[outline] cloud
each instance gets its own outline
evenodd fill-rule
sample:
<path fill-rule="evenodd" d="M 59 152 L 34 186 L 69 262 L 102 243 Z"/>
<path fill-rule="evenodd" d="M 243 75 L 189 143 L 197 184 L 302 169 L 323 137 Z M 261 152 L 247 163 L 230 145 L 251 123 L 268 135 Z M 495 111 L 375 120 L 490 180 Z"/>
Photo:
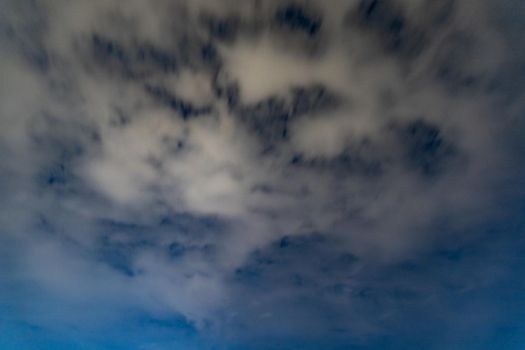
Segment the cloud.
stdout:
<path fill-rule="evenodd" d="M 239 329 L 248 330 L 247 338 L 267 333 L 285 336 L 306 331 L 321 339 L 325 333 L 355 338 L 384 333 L 403 317 L 403 306 L 419 317 L 418 308 L 440 309 L 449 281 L 463 291 L 477 288 L 478 284 L 465 282 L 467 270 L 482 274 L 471 260 L 461 266 L 460 277 L 447 277 L 438 264 L 453 265 L 452 258 L 435 253 L 454 236 L 468 247 L 480 237 L 475 232 L 494 212 L 514 157 L 504 141 L 522 112 L 521 103 L 501 103 L 508 92 L 506 69 L 515 55 L 506 45 L 506 37 L 481 3 L 465 1 L 402 1 L 360 1 L 298 2 L 286 6 L 280 2 L 178 1 L 79 3 L 40 1 L 6 1 L 1 24 L 0 87 L 0 126 L 2 240 L 14 244 L 5 273 L 26 281 L 47 296 L 29 303 L 43 308 L 42 315 L 30 321 L 46 327 L 55 321 L 46 318 L 45 298 L 67 300 L 78 309 L 104 310 L 118 319 L 119 311 L 129 309 L 160 317 L 179 316 L 200 332 L 240 339 Z M 80 325 L 78 317 L 58 313 L 56 323 Z M 415 272 L 403 264 L 415 261 Z"/>
<path fill-rule="evenodd" d="M 344 57 L 336 52 L 332 53 L 328 52 L 320 57 L 312 58 L 296 52 L 287 52 L 285 47 L 281 47 L 270 39 L 264 37 L 255 42 L 243 42 L 224 49 L 226 60 L 225 74 L 229 75 L 233 80 L 239 83 L 241 94 L 241 98 L 248 103 L 261 100 L 268 97 L 285 93 L 293 87 L 321 84 L 333 89 L 341 88 L 347 81 L 346 76 L 347 66 L 344 62 Z"/>

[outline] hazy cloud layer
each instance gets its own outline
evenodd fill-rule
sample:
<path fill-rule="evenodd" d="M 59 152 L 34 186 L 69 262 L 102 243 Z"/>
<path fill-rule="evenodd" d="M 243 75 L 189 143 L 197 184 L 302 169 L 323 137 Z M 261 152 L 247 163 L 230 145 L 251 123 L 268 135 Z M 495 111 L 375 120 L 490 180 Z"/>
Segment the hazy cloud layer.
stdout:
<path fill-rule="evenodd" d="M 524 243 L 521 234 L 523 140 L 522 101 L 523 45 L 519 43 L 519 20 L 509 7 L 523 12 L 515 2 L 403 0 L 391 1 L 139 1 L 90 1 L 0 1 L 0 177 L 1 267 L 0 310 L 8 349 L 21 336 L 31 348 L 33 338 L 44 348 L 55 339 L 78 341 L 78 349 L 117 346 L 141 349 L 190 348 L 280 348 L 289 341 L 289 348 L 315 348 L 362 347 L 461 349 L 486 343 L 480 334 L 505 325 L 505 308 L 489 296 L 510 280 Z M 524 284 L 520 282 L 504 289 L 513 296 Z M 103 329 L 114 329 L 110 340 L 98 335 Z M 523 312 L 514 313 L 511 321 L 524 320 Z"/>

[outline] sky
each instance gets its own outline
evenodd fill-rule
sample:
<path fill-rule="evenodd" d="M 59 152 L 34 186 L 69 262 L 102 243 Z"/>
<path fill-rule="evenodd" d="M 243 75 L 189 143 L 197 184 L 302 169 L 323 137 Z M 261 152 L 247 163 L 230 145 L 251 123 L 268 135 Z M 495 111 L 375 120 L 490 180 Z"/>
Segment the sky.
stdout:
<path fill-rule="evenodd" d="M 0 350 L 180 350 L 293 350 L 297 349 L 402 350 L 523 350 L 525 346 L 525 159 L 525 4 L 518 0 L 94 0 L 0 0 Z"/>

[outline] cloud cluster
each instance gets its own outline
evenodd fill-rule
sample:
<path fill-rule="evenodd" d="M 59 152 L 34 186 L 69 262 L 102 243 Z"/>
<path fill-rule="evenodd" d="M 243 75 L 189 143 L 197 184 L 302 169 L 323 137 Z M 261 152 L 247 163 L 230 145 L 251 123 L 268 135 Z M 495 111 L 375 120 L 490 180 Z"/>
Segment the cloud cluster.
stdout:
<path fill-rule="evenodd" d="M 20 320 L 45 327 L 91 326 L 103 321 L 74 316 L 91 307 L 114 315 L 133 308 L 160 318 L 178 314 L 196 330 L 236 337 L 239 328 L 256 337 L 268 332 L 284 336 L 305 330 L 320 337 L 327 332 L 354 337 L 383 332 L 394 325 L 404 304 L 411 313 L 422 307 L 439 308 L 445 281 L 453 280 L 458 289 L 473 288 L 463 274 L 429 280 L 425 273 L 442 276 L 441 268 L 410 269 L 403 264 L 432 251 L 437 241 L 469 242 L 478 236 L 469 231 L 495 210 L 493 205 L 510 160 L 503 142 L 521 105 L 506 106 L 501 102 L 506 90 L 505 70 L 515 58 L 482 1 L 367 0 L 295 1 L 127 1 L 129 2 L 3 1 L 0 17 L 0 174 L 1 242 L 12 247 L 4 278 L 25 291 L 26 283 L 50 297 L 20 303 L 40 313 L 21 313 Z M 72 314 L 55 314 L 45 309 L 46 298 L 71 305 Z M 453 261 L 449 253 L 427 259 Z"/>

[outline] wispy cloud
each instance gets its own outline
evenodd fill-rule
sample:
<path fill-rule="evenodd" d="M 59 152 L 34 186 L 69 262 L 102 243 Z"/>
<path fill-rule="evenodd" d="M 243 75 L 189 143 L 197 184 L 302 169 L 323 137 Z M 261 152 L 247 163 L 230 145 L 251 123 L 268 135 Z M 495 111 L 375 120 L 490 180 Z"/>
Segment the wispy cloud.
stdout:
<path fill-rule="evenodd" d="M 480 248 L 464 248 L 478 243 L 480 226 L 502 214 L 498 206 L 505 193 L 501 184 L 512 179 L 516 158 L 506 142 L 521 129 L 522 102 L 504 100 L 518 89 L 507 81 L 509 67 L 519 68 L 519 56 L 508 41 L 513 30 L 502 30 L 490 3 L 467 1 L 310 1 L 291 4 L 275 1 L 166 1 L 130 2 L 3 1 L 0 19 L 0 141 L 1 241 L 11 246 L 3 272 L 22 294 L 16 319 L 43 327 L 63 329 L 120 322 L 119 314 L 132 310 L 159 319 L 178 317 L 191 329 L 234 342 L 268 334 L 286 338 L 305 331 L 312 338 L 327 335 L 360 343 L 365 336 L 407 332 L 396 324 L 405 317 L 417 319 L 422 308 L 436 314 L 436 319 L 449 319 L 453 309 L 440 310 L 449 292 L 456 295 L 493 283 L 486 273 L 487 265 L 479 266 Z M 45 306 L 48 301 L 53 305 L 72 305 L 70 310 L 53 311 Z"/>

